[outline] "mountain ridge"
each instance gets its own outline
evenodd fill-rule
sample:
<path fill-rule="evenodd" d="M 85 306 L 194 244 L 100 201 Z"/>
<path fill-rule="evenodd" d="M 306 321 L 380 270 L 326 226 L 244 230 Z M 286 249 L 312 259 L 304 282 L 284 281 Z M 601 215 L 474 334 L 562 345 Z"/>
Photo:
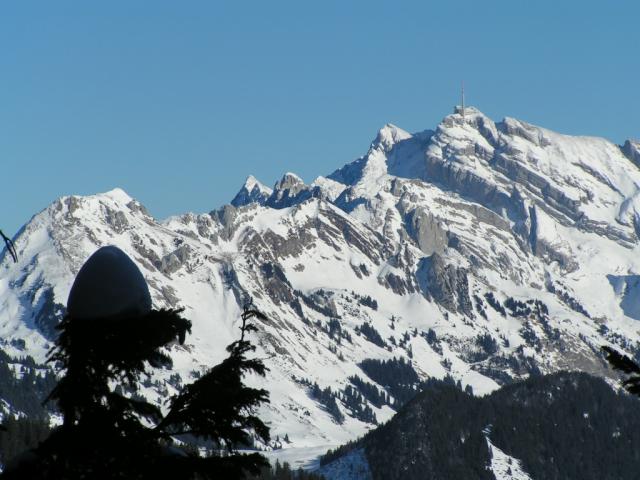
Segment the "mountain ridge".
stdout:
<path fill-rule="evenodd" d="M 72 280 L 85 259 L 100 246 L 113 243 L 132 257 L 145 273 L 155 307 L 186 307 L 185 315 L 194 320 L 193 341 L 184 348 L 173 347 L 174 372 L 157 372 L 158 386 L 147 386 L 142 393 L 156 399 L 160 388 L 172 392 L 171 374 L 184 379 L 223 357 L 225 345 L 234 339 L 237 315 L 249 298 L 272 320 L 259 326 L 259 354 L 271 360 L 272 405 L 263 412 L 279 436 L 288 435 L 295 447 L 337 445 L 373 428 L 372 416 L 362 414 L 369 407 L 379 423 L 394 415 L 393 401 L 376 405 L 361 392 L 349 395 L 355 377 L 390 396 L 390 388 L 369 377 L 360 366 L 364 360 L 406 359 L 421 379 L 450 376 L 482 395 L 536 371 L 551 372 L 568 368 L 612 378 L 597 349 L 605 343 L 635 355 L 640 351 L 640 308 L 635 300 L 640 271 L 637 203 L 640 171 L 626 150 L 603 139 L 564 136 L 511 118 L 497 124 L 474 108 L 466 108 L 464 124 L 460 112 L 446 116 L 436 129 L 410 134 L 390 124 L 381 129 L 364 156 L 309 184 L 288 173 L 271 190 L 250 177 L 230 204 L 204 214 L 186 213 L 158 222 L 142 205 L 118 188 L 99 196 L 64 196 L 34 216 L 14 239 L 20 260 L 15 266 L 6 255 L 0 258 L 0 335 L 25 340 L 28 352 L 42 362 L 64 308 Z M 22 354 L 7 344 L 9 354 Z"/>
<path fill-rule="evenodd" d="M 625 393 L 616 393 L 601 379 L 577 372 L 558 372 L 550 375 L 532 377 L 505 387 L 483 398 L 474 397 L 462 391 L 451 382 L 433 381 L 391 420 L 349 445 L 344 446 L 323 457 L 321 471 L 328 480 L 347 478 L 362 480 L 422 479 L 426 477 L 437 479 L 461 478 L 473 479 L 522 480 L 553 478 L 573 479 L 636 478 L 640 458 L 633 450 L 638 441 L 638 399 Z"/>

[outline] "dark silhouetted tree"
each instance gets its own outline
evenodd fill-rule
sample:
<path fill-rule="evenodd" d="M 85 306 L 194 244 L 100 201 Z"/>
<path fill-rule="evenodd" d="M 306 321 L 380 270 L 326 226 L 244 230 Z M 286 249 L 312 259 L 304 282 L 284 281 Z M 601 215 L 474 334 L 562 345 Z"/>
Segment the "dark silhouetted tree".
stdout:
<path fill-rule="evenodd" d="M 11 256 L 14 261 L 15 262 L 19 261 L 18 260 L 17 254 L 12 240 L 9 238 L 0 230 L 0 236 L 3 240 L 5 244 L 7 250 Z"/>
<path fill-rule="evenodd" d="M 242 314 L 241 337 L 227 347 L 228 357 L 170 399 L 166 414 L 140 396 L 124 393 L 135 391 L 142 377 L 148 375 L 149 367 L 169 367 L 172 361 L 162 348 L 176 341 L 183 343 L 191 327 L 191 322 L 181 317 L 179 310 L 153 310 L 143 316 L 86 320 L 66 317 L 58 327 L 60 334 L 49 358 L 63 369 L 63 375 L 49 397 L 58 404 L 64 420 L 37 448 L 19 456 L 9 463 L 2 479 L 159 479 L 227 479 L 244 478 L 246 473 L 257 474 L 268 464 L 259 453 L 243 454 L 238 452 L 238 445 L 250 445 L 254 438 L 269 442 L 269 429 L 255 414 L 255 408 L 269 399 L 266 390 L 248 387 L 243 382 L 244 374 L 252 373 L 264 376 L 266 369 L 261 360 L 247 357 L 255 348 L 245 336 L 256 329 L 250 321 L 254 318 L 266 319 L 259 311 L 247 307 Z M 180 436 L 208 441 L 215 454 L 202 456 L 197 449 L 177 448 L 173 439 Z"/>

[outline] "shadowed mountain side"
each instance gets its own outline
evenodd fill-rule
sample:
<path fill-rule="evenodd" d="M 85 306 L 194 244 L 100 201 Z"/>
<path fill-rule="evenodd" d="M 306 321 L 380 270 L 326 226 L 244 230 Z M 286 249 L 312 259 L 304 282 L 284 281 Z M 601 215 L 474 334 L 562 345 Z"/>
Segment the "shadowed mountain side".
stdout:
<path fill-rule="evenodd" d="M 535 376 L 525 381 L 506 386 L 486 397 L 474 397 L 462 391 L 451 383 L 432 381 L 427 388 L 404 407 L 391 421 L 367 434 L 364 438 L 328 455 L 320 472 L 332 472 L 331 464 L 358 451 L 364 451 L 373 480 L 407 480 L 428 478 L 442 480 L 457 478 L 471 479 L 494 479 L 491 449 L 495 446 L 514 461 L 533 479 L 595 480 L 600 479 L 636 479 L 640 466 L 640 401 L 632 396 L 614 391 L 602 380 L 583 373 L 562 372 L 546 376 Z M 327 475 L 329 479 L 340 477 Z"/>

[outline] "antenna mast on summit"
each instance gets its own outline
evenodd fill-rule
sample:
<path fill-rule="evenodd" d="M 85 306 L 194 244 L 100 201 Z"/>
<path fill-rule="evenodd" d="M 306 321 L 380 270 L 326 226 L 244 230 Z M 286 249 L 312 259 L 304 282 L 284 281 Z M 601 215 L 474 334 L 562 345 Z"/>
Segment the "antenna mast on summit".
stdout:
<path fill-rule="evenodd" d="M 462 81 L 461 84 L 461 101 L 462 115 L 463 123 L 466 123 L 465 114 L 465 102 L 464 85 L 464 81 Z"/>

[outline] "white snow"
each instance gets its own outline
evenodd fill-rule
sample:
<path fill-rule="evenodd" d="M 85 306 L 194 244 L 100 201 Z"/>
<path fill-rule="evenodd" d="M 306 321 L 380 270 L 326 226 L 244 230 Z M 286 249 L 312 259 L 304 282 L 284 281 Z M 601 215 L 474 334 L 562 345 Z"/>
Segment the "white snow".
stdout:
<path fill-rule="evenodd" d="M 317 186 L 330 201 L 336 200 L 346 187 L 345 185 L 323 176 L 319 176 L 312 182 L 311 186 Z"/>
<path fill-rule="evenodd" d="M 376 138 L 372 144 L 372 148 L 380 148 L 384 151 L 389 151 L 393 146 L 402 141 L 411 138 L 411 134 L 392 124 L 388 123 L 378 131 Z"/>
<path fill-rule="evenodd" d="M 286 462 L 295 470 L 302 468 L 306 470 L 315 470 L 319 468 L 319 458 L 323 455 L 330 449 L 338 445 L 321 445 L 319 446 L 290 448 L 286 447 L 279 449 L 269 451 L 261 452 L 270 462 L 271 464 L 275 464 L 276 460 L 282 464 Z"/>
<path fill-rule="evenodd" d="M 493 445 L 488 436 L 485 437 L 490 450 L 491 456 L 491 463 L 490 467 L 495 476 L 496 480 L 532 480 L 530 476 L 522 469 L 520 461 L 515 458 L 508 455 L 497 447 Z"/>

